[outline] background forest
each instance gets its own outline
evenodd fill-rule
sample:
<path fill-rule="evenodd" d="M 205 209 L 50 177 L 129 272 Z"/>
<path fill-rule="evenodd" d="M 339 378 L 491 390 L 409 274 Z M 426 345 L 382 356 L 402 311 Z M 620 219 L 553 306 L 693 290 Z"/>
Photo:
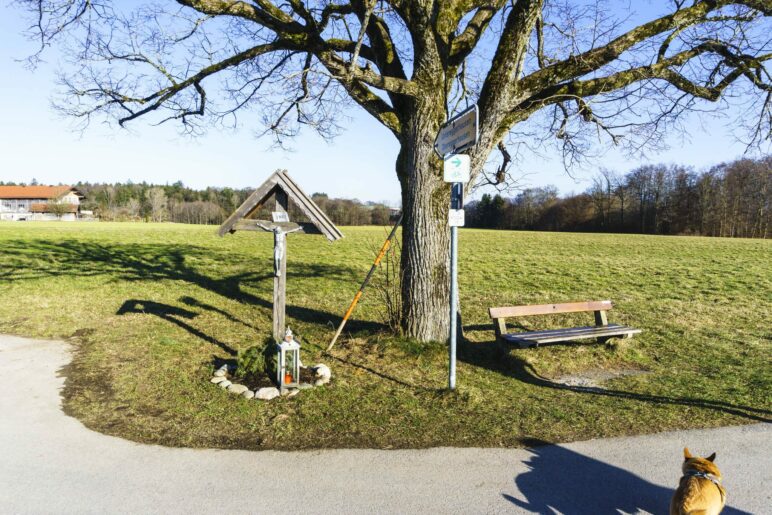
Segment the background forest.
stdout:
<path fill-rule="evenodd" d="M 481 199 L 466 206 L 467 226 L 486 228 L 553 231 L 623 232 L 627 233 L 700 235 L 711 236 L 765 238 L 772 237 L 772 155 L 758 159 L 742 159 L 718 165 L 701 172 L 685 166 L 660 164 L 641 166 L 625 174 L 603 169 L 595 177 L 592 185 L 586 192 L 560 197 L 555 187 L 527 188 L 512 198 L 484 194 Z"/>
<path fill-rule="evenodd" d="M 772 237 L 772 155 L 757 159 L 740 159 L 701 171 L 679 165 L 644 165 L 624 174 L 602 168 L 594 177 L 592 186 L 582 193 L 561 196 L 554 186 L 521 189 L 514 197 L 485 194 L 480 199 L 466 204 L 466 226 L 481 228 L 523 230 L 671 234 L 763 238 Z M 111 184 L 76 183 L 75 187 L 84 194 L 82 209 L 91 210 L 103 221 L 148 221 L 219 225 L 253 190 L 211 187 L 201 190 L 186 187 L 181 181 L 167 186 L 128 182 Z M 395 221 L 398 210 L 377 202 L 364 202 L 354 199 L 330 198 L 326 193 L 315 193 L 311 196 L 337 225 L 387 225 Z M 291 205 L 290 219 L 301 221 L 305 218 Z M 255 217 L 270 218 L 270 208 L 266 207 Z"/>

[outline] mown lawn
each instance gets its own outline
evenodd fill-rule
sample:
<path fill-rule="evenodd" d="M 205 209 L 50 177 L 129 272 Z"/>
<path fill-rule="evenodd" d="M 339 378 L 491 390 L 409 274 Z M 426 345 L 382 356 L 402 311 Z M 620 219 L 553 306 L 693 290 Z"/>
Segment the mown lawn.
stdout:
<path fill-rule="evenodd" d="M 208 383 L 214 363 L 270 335 L 272 276 L 272 235 L 245 232 L 218 239 L 213 227 L 165 224 L 53 223 L 0 223 L 0 332 L 71 340 L 75 350 L 74 363 L 65 370 L 64 409 L 93 429 L 135 440 L 175 446 L 290 449 L 343 447 L 518 446 L 535 439 L 552 442 L 687 428 L 739 424 L 772 419 L 770 356 L 772 340 L 772 241 L 617 235 L 535 233 L 461 230 L 460 287 L 467 341 L 461 344 L 457 394 L 446 394 L 447 357 L 444 344 L 419 344 L 389 336 L 383 327 L 384 310 L 370 290 L 331 357 L 322 354 L 387 230 L 383 228 L 342 228 L 346 238 L 332 245 L 320 236 L 289 235 L 288 320 L 302 341 L 304 363 L 326 362 L 334 371 L 331 385 L 267 403 L 235 397 Z M 579 344 L 497 353 L 487 312 L 488 306 L 611 298 L 616 303 L 609 320 L 642 328 L 644 333 L 619 345 Z M 595 387 L 565 385 L 559 378 L 605 372 L 643 372 L 619 377 Z M 527 320 L 534 328 L 591 322 L 592 314 Z"/>

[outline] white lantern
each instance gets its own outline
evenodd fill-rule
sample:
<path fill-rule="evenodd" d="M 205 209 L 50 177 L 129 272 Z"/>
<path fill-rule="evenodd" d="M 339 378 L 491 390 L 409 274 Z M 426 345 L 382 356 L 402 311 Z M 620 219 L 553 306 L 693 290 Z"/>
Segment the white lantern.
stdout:
<path fill-rule="evenodd" d="M 300 344 L 294 340 L 291 330 L 288 328 L 283 342 L 277 342 L 277 373 L 276 382 L 282 392 L 288 388 L 298 388 L 300 381 Z"/>

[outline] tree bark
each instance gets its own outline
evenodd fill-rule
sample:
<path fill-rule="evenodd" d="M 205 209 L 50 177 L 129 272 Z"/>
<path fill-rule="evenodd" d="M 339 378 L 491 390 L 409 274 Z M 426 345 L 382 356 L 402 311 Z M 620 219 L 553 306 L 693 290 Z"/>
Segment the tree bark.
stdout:
<path fill-rule="evenodd" d="M 423 341 L 443 341 L 448 338 L 449 324 L 449 228 L 447 224 L 447 213 L 449 208 L 450 188 L 442 179 L 442 161 L 434 154 L 433 145 L 438 128 L 444 120 L 444 114 L 438 105 L 435 109 L 417 106 L 417 114 L 413 116 L 407 125 L 397 163 L 397 171 L 402 187 L 403 228 L 402 237 L 402 284 L 401 289 L 403 300 L 402 328 L 405 335 Z"/>

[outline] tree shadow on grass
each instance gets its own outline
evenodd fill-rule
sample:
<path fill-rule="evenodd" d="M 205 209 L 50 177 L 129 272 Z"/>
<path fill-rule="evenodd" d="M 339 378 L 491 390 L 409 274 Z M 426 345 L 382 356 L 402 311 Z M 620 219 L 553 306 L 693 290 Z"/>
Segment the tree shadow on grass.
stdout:
<path fill-rule="evenodd" d="M 143 300 L 131 300 L 125 301 L 116 314 L 123 315 L 128 313 L 149 314 L 156 316 L 181 328 L 200 339 L 218 347 L 232 356 L 236 355 L 237 351 L 225 343 L 200 331 L 181 319 L 191 320 L 198 316 L 198 313 L 181 308 L 151 301 Z"/>
<path fill-rule="evenodd" d="M 675 488 L 667 488 L 650 482 L 624 469 L 581 454 L 560 446 L 533 439 L 528 449 L 533 455 L 524 463 L 529 470 L 515 477 L 514 481 L 520 494 L 516 496 L 503 493 L 503 497 L 519 508 L 536 513 L 559 513 L 583 515 L 596 515 L 645 512 L 656 514 L 668 512 L 670 500 Z M 722 513 L 729 515 L 742 515 L 748 513 L 727 506 Z M 681 462 L 674 461 L 673 466 L 677 469 Z"/>
<path fill-rule="evenodd" d="M 254 266 L 254 261 L 232 254 L 218 255 L 217 251 L 193 245 L 144 243 L 120 244 L 105 244 L 89 241 L 53 241 L 34 239 L 32 240 L 6 240 L 0 250 L 0 283 L 61 276 L 72 277 L 94 277 L 103 276 L 119 281 L 150 281 L 169 280 L 187 282 L 232 300 L 268 309 L 272 308 L 272 301 L 243 290 L 243 286 L 273 279 L 273 273 L 247 271 L 221 277 L 209 277 L 190 263 L 194 261 L 213 264 L 227 263 L 248 268 Z M 323 277 L 355 282 L 355 270 L 346 266 L 301 262 L 291 264 L 287 272 L 288 278 Z M 296 305 L 287 305 L 286 312 L 288 317 L 309 324 L 338 324 L 341 315 Z M 352 329 L 370 331 L 383 330 L 385 325 L 375 322 L 357 320 L 350 323 Z M 215 306 L 201 304 L 195 307 L 226 313 Z M 266 270 L 271 265 L 266 261 Z"/>
<path fill-rule="evenodd" d="M 410 383 L 387 373 L 382 370 L 378 370 L 353 358 L 350 353 L 343 350 L 341 344 L 334 350 L 327 351 L 327 345 L 321 345 L 311 342 L 306 342 L 306 345 L 313 347 L 324 357 L 350 367 L 364 371 L 379 378 L 410 389 L 416 391 L 436 391 L 436 389 L 429 388 L 422 386 Z M 341 354 L 342 351 L 345 355 Z"/>
<path fill-rule="evenodd" d="M 471 342 L 462 338 L 459 347 L 459 359 L 469 364 L 495 371 L 503 375 L 534 386 L 574 392 L 584 394 L 632 400 L 655 404 L 688 406 L 718 411 L 759 422 L 772 422 L 772 411 L 714 400 L 691 397 L 673 397 L 632 392 L 589 386 L 568 385 L 552 381 L 538 374 L 534 367 L 521 358 L 512 355 L 495 342 Z"/>
<path fill-rule="evenodd" d="M 344 357 L 332 354 L 331 352 L 325 352 L 325 356 L 331 359 L 348 366 L 362 370 L 368 373 L 401 386 L 408 388 L 415 391 L 432 392 L 437 392 L 437 388 L 430 388 L 423 386 L 412 384 L 384 372 L 358 362 L 348 357 Z"/>
<path fill-rule="evenodd" d="M 181 328 L 198 338 L 220 348 L 231 356 L 237 356 L 237 351 L 225 343 L 202 332 L 185 321 L 198 317 L 199 313 L 186 309 L 166 304 L 145 300 L 130 299 L 124 302 L 116 314 L 121 315 L 132 313 L 139 314 L 147 314 L 156 316 Z M 349 357 L 336 356 L 330 353 L 324 353 L 327 357 L 341 363 L 367 372 L 380 378 L 414 390 L 429 390 L 428 388 L 417 386 L 357 362 Z M 233 321 L 244 324 L 248 327 L 253 327 L 223 310 L 203 303 L 192 297 L 184 297 L 179 299 L 186 304 L 215 312 Z M 214 356 L 213 361 L 216 368 L 224 364 L 234 366 L 236 362 L 232 359 L 224 359 Z M 307 343 L 320 351 L 324 351 L 324 347 L 311 343 Z"/>
<path fill-rule="evenodd" d="M 189 306 L 216 313 L 222 316 L 232 322 L 237 323 L 256 331 L 260 331 L 261 329 L 254 325 L 244 321 L 237 317 L 222 309 L 200 301 L 190 296 L 184 296 L 179 299 L 179 301 Z"/>

